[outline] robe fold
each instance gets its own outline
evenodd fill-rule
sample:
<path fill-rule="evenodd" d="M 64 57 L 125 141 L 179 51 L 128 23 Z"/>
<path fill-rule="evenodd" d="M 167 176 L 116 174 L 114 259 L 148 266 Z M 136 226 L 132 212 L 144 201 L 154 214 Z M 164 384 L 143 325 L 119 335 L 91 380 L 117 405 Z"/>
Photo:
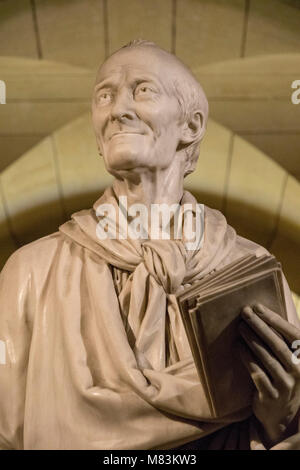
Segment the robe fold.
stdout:
<path fill-rule="evenodd" d="M 221 419 L 213 418 L 196 370 L 174 295 L 185 286 L 249 253 L 259 256 L 268 252 L 262 247 L 238 235 L 219 211 L 204 206 L 204 241 L 199 249 L 189 251 L 182 240 L 100 240 L 97 236 L 97 208 L 99 204 L 109 203 L 118 206 L 113 188 L 109 188 L 90 210 L 80 211 L 56 233 L 25 246 L 11 256 L 0 275 L 0 340 L 5 346 L 5 363 L 0 363 L 0 449 L 171 449 L 197 442 L 206 448 L 264 448 L 257 432 L 251 409 L 247 408 Z M 288 285 L 284 278 L 285 297 L 289 321 L 299 327 L 297 315 Z M 300 432 L 283 442 L 282 446 L 300 445 Z M 196 201 L 190 193 L 185 192 L 181 203 L 189 202 L 195 207 Z"/>

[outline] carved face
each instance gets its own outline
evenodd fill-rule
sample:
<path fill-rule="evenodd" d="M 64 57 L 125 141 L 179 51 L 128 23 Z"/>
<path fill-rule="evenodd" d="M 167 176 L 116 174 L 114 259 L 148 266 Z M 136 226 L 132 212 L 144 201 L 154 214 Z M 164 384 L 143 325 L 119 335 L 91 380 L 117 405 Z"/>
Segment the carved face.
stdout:
<path fill-rule="evenodd" d="M 176 151 L 181 140 L 180 110 L 178 101 L 174 93 L 171 81 L 180 73 L 168 55 L 151 47 L 125 49 L 120 51 L 109 58 L 100 69 L 97 79 L 92 106 L 93 116 L 93 122 L 99 149 L 104 158 L 108 171 L 129 170 L 136 168 L 160 169 L 167 168 L 175 157 Z"/>

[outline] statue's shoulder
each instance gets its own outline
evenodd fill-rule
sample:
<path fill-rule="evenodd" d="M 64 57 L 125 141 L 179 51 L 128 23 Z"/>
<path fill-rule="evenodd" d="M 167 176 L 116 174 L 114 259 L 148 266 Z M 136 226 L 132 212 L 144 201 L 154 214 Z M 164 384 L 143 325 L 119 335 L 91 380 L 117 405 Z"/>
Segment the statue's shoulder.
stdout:
<path fill-rule="evenodd" d="M 269 255 L 271 254 L 266 248 L 259 244 L 251 240 L 246 238 L 239 235 L 237 235 L 236 240 L 236 245 L 235 249 L 243 254 L 255 254 L 256 256 Z"/>
<path fill-rule="evenodd" d="M 204 205 L 205 217 L 205 230 L 208 237 L 212 237 L 212 239 L 216 240 L 216 245 L 220 245 L 224 247 L 224 251 L 227 252 L 226 261 L 230 262 L 237 258 L 248 254 L 252 254 L 257 256 L 270 255 L 270 252 L 264 247 L 256 242 L 242 236 L 238 232 L 235 227 L 231 226 L 228 222 L 224 214 L 220 210 Z"/>
<path fill-rule="evenodd" d="M 15 251 L 8 260 L 2 271 L 5 273 L 9 271 L 17 273 L 22 277 L 32 274 L 40 279 L 46 278 L 46 277 L 55 264 L 57 266 L 60 264 L 70 265 L 72 258 L 76 258 L 76 252 L 82 250 L 86 250 L 92 253 L 88 246 L 82 244 L 75 239 L 73 239 L 60 230 L 51 234 L 25 245 Z M 97 264 L 105 263 L 105 261 L 98 255 L 96 260 Z"/>
<path fill-rule="evenodd" d="M 57 251 L 62 239 L 60 233 L 54 233 L 26 245 L 18 249 L 10 256 L 2 270 L 0 276 L 0 321 L 10 321 L 15 325 L 24 325 L 24 323 L 32 324 L 35 312 L 35 302 L 40 293 L 47 281 L 48 275 L 55 260 Z"/>
<path fill-rule="evenodd" d="M 16 274 L 19 273 L 24 276 L 29 275 L 33 271 L 38 271 L 47 270 L 53 261 L 59 247 L 63 242 L 63 238 L 59 231 L 44 237 L 25 245 L 18 249 L 10 256 L 3 269 L 1 274 L 6 274 L 11 271 Z"/>

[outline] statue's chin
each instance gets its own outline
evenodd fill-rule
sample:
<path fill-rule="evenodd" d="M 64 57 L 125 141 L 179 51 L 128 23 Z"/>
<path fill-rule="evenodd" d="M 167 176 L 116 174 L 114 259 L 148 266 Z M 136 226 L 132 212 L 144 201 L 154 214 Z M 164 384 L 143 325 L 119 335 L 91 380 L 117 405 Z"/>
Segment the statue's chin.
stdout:
<path fill-rule="evenodd" d="M 129 151 L 119 149 L 119 151 L 114 152 L 110 152 L 105 159 L 106 160 L 106 164 L 108 171 L 112 171 L 133 170 L 136 168 L 145 166 L 145 158 L 143 158 L 142 151 L 133 151 L 133 148 Z"/>

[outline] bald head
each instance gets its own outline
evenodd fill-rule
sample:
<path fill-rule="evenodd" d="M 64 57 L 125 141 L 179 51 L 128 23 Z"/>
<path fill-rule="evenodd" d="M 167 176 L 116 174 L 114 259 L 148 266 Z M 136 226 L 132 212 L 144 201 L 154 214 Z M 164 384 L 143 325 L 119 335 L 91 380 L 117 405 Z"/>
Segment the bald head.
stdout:
<path fill-rule="evenodd" d="M 165 73 L 165 80 L 168 84 L 178 100 L 182 111 L 182 117 L 186 119 L 195 108 L 201 108 L 206 123 L 208 116 L 208 103 L 204 92 L 201 86 L 188 67 L 174 55 L 157 46 L 154 42 L 138 39 L 132 41 L 115 52 L 100 66 L 97 75 L 96 82 L 100 80 L 101 72 L 107 63 L 109 63 L 111 58 L 118 54 L 126 53 L 133 50 L 136 60 L 141 59 L 142 64 L 151 63 L 151 55 L 160 56 L 162 59 L 160 66 L 163 73 Z"/>
<path fill-rule="evenodd" d="M 174 55 L 162 49 L 152 42 L 141 40 L 134 40 L 111 55 L 100 67 L 97 74 L 96 84 L 106 79 L 112 70 L 117 73 L 119 68 L 130 67 L 132 64 L 142 72 L 150 70 L 153 75 L 159 77 L 166 93 L 175 96 L 179 105 L 178 120 L 182 122 L 191 122 L 191 117 L 197 113 L 201 114 L 202 126 L 202 132 L 197 137 L 186 149 L 186 155 L 189 162 L 188 168 L 185 174 L 192 172 L 195 168 L 199 153 L 199 145 L 205 132 L 208 114 L 208 105 L 207 100 L 202 88 L 190 70 Z"/>

